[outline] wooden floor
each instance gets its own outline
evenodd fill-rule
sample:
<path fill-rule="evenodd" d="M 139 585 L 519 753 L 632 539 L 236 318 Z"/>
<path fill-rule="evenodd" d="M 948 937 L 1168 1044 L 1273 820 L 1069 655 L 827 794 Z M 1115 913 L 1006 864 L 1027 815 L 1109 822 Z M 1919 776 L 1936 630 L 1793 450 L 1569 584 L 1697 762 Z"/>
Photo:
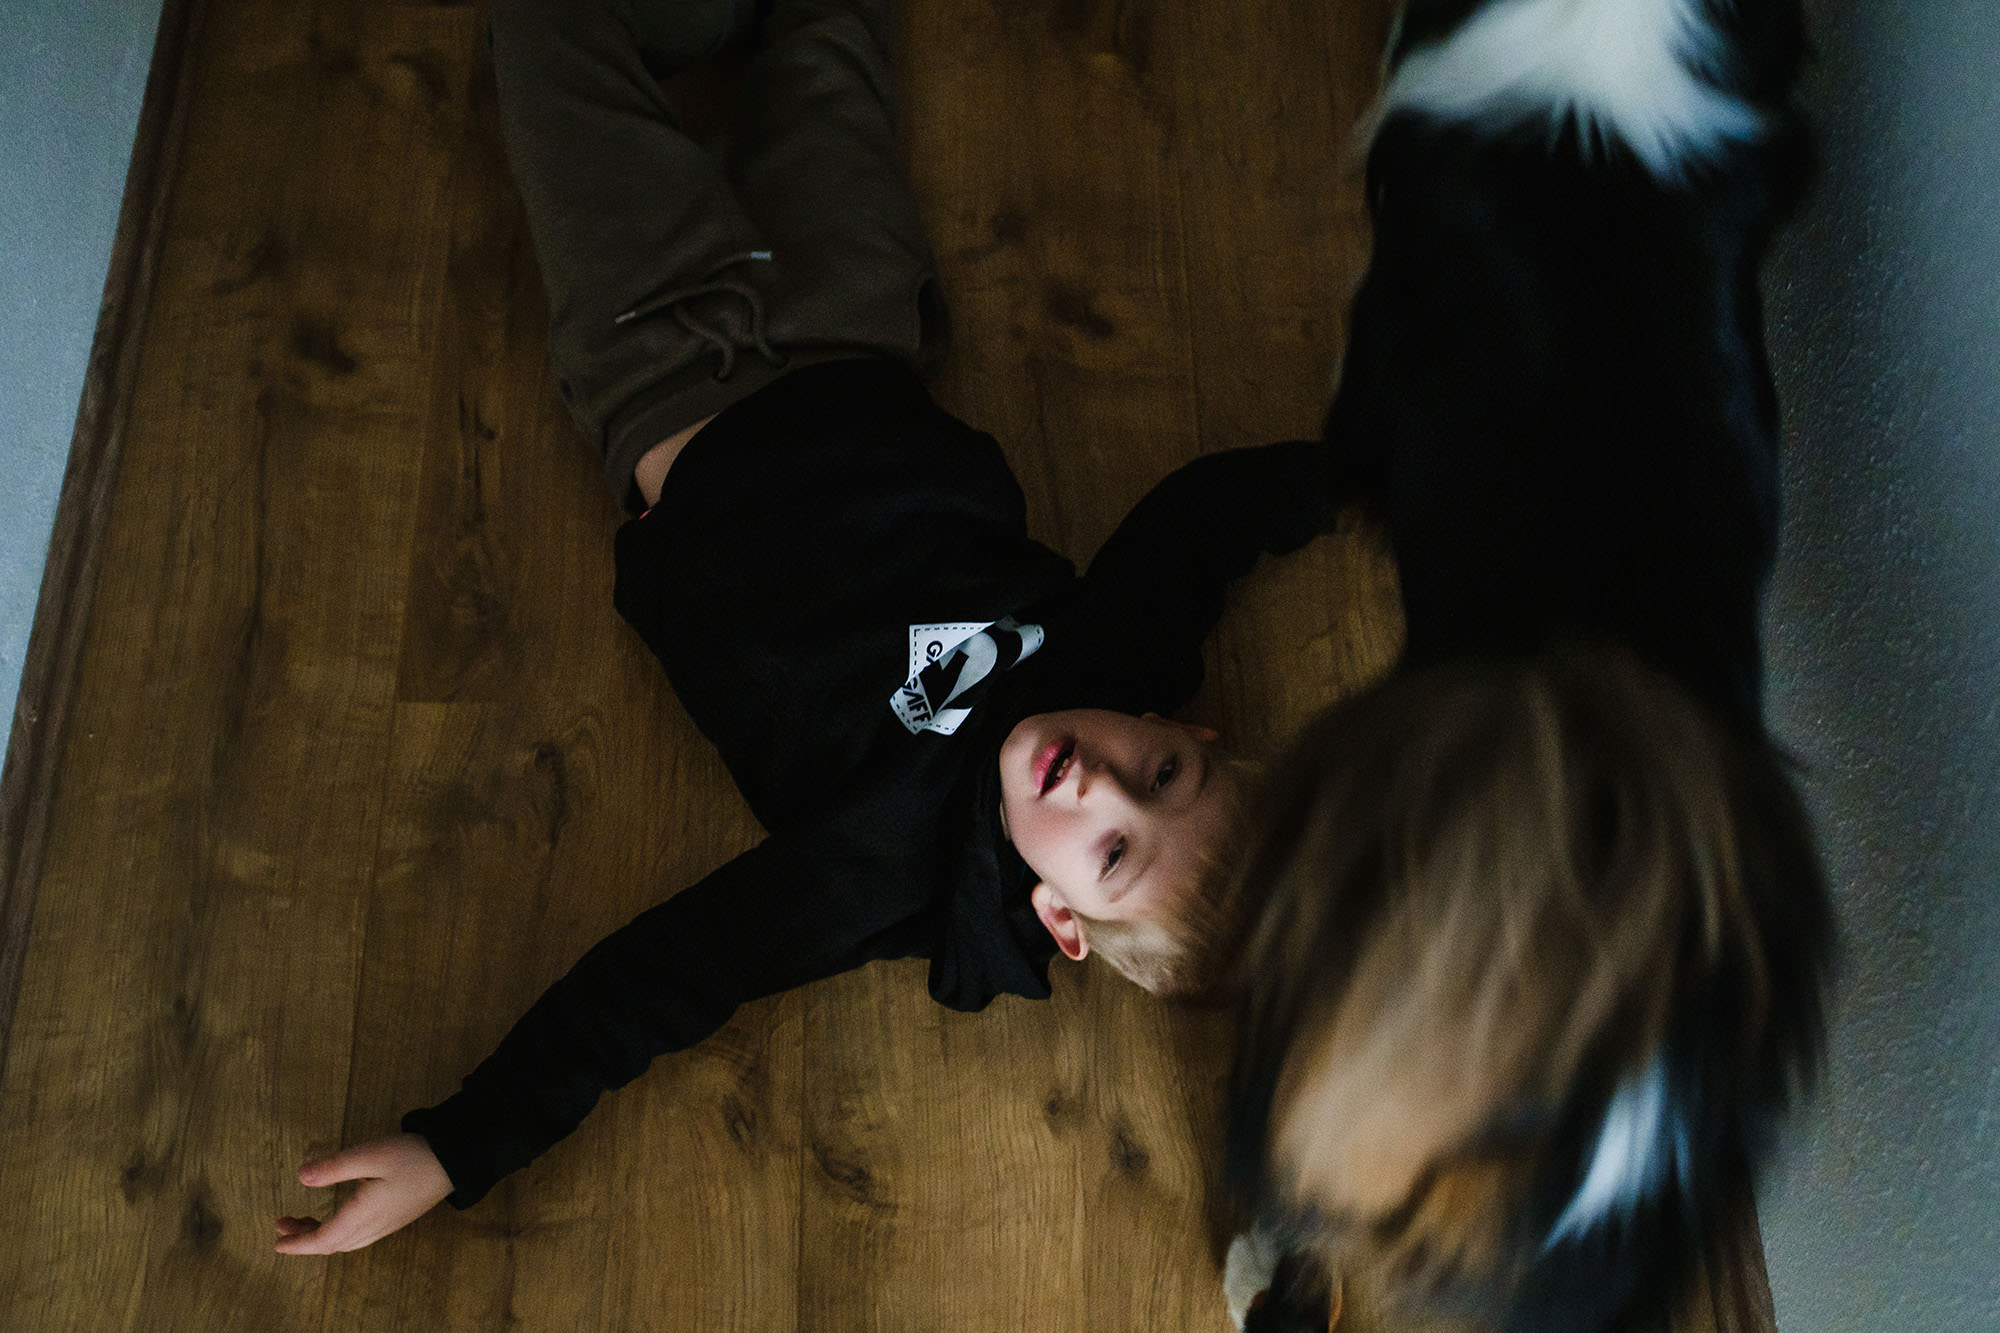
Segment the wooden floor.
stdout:
<path fill-rule="evenodd" d="M 546 373 L 539 286 L 501 154 L 477 6 L 208 0 L 193 50 L 186 127 L 58 776 L 0 1099 L 0 1328 L 570 1328 L 720 1330 L 1223 1330 L 1204 1196 L 1227 1044 L 1223 1018 L 1162 1008 L 1098 969 L 1060 966 L 1056 1000 L 954 1015 L 927 1001 L 922 964 L 880 965 L 747 1008 L 718 1036 L 606 1101 L 578 1134 L 465 1214 L 444 1210 L 370 1250 L 324 1262 L 273 1256 L 270 1218 L 326 1208 L 292 1176 L 304 1157 L 392 1129 L 402 1110 L 439 1099 L 590 942 L 759 837 L 719 764 L 609 604 L 614 513 Z M 1007 446 L 1043 538 L 1084 558 L 1150 482 L 1197 453 L 1315 430 L 1368 239 L 1348 150 L 1389 23 L 1384 1 L 907 0 L 901 56 L 905 145 L 954 307 L 958 346 L 938 396 Z M 1389 665 L 1400 638 L 1392 571 L 1372 533 L 1354 525 L 1251 581 L 1210 650 L 1210 683 L 1190 713 L 1253 748 Z M 1692 1291 L 1677 1328 L 1753 1327 L 1761 1274 L 1753 1233 L 1742 1248 L 1750 1295 Z"/>

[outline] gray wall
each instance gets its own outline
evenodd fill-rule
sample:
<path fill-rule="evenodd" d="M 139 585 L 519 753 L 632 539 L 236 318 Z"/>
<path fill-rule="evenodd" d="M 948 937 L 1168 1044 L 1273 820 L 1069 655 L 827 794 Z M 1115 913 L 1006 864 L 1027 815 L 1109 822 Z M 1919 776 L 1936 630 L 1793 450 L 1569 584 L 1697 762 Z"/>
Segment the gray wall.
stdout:
<path fill-rule="evenodd" d="M 0 720 L 11 717 L 103 286 L 161 0 L 0 0 L 0 479 L 0 711 Z"/>
<path fill-rule="evenodd" d="M 1825 170 L 1813 206 L 1787 238 L 1771 278 L 1772 343 L 1788 418 L 1787 529 L 1769 614 L 1773 726 L 1799 752 L 1841 908 L 1845 952 L 1826 1087 L 1761 1196 L 1769 1268 L 1781 1326 L 1790 1333 L 1983 1333 L 2000 1329 L 2000 815 L 2000 198 L 2000 11 L 1991 0 L 1810 0 L 1821 55 L 1809 92 L 1823 140 Z"/>

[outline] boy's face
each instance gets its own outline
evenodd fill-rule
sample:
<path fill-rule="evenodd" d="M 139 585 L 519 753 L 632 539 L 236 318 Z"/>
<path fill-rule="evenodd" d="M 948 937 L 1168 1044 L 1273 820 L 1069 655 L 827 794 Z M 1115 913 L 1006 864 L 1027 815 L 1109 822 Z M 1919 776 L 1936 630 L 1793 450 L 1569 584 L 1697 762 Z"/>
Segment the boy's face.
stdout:
<path fill-rule="evenodd" d="M 1029 716 L 1016 725 L 1000 749 L 1003 824 L 1018 853 L 1043 882 L 1035 892 L 1036 909 L 1064 952 L 1075 959 L 1088 950 L 1072 912 L 1100 920 L 1143 921 L 1170 915 L 1202 866 L 1204 851 L 1225 833 L 1234 807 L 1234 774 L 1214 753 L 1215 732 L 1162 719 L 1095 710 L 1075 710 Z"/>

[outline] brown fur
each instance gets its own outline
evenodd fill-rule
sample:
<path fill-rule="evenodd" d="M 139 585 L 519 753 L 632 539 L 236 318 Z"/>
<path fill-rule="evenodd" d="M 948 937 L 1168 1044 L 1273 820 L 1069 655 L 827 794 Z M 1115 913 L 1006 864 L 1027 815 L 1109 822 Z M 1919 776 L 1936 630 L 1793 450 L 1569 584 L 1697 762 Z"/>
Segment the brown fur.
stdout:
<path fill-rule="evenodd" d="M 1724 1032 L 1706 1031 L 1705 1081 L 1763 1106 L 1784 1101 L 1787 1072 L 1811 1061 L 1818 1029 L 1818 964 L 1785 956 L 1813 943 L 1769 938 L 1789 894 L 1822 895 L 1806 820 L 1769 748 L 1722 730 L 1669 683 L 1617 652 L 1587 648 L 1526 666 L 1454 666 L 1390 682 L 1316 723 L 1279 764 L 1270 790 L 1281 793 L 1248 871 L 1262 906 L 1247 955 L 1248 1059 L 1277 1062 L 1264 1147 L 1269 1177 L 1289 1184 L 1288 1206 L 1320 1218 L 1329 1244 L 1396 1294 L 1490 1308 L 1518 1279 L 1546 1234 L 1549 1173 L 1573 1187 L 1579 1123 L 1594 1128 L 1617 1082 L 1646 1068 L 1692 1005 L 1713 1004 L 1730 1017 Z"/>

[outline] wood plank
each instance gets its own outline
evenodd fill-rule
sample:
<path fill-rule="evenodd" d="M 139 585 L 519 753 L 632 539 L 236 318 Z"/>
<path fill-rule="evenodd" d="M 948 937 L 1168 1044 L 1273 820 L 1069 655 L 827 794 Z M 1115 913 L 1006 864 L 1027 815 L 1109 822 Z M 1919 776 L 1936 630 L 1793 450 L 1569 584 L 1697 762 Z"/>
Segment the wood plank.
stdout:
<path fill-rule="evenodd" d="M 1354 128 L 1373 97 L 1394 2 L 1374 0 L 1338 6 L 1301 6 L 1282 0 L 1247 0 L 1232 6 L 1176 4 L 1161 8 L 1174 102 L 1198 426 L 1202 450 L 1317 436 L 1344 343 L 1346 303 L 1367 261 L 1370 242 Z M 1210 642 L 1210 681 L 1195 709 L 1251 754 L 1261 752 L 1331 700 L 1346 696 L 1389 670 L 1401 648 L 1401 614 L 1394 569 L 1383 535 L 1356 515 L 1297 559 L 1272 563 L 1237 592 L 1230 617 Z"/>
<path fill-rule="evenodd" d="M 935 393 L 949 408 L 1001 440 L 1029 497 L 1030 531 L 1065 552 L 1087 557 L 1149 485 L 1196 451 L 1172 116 L 1153 68 L 1157 38 L 1147 7 L 1066 0 L 985 9 L 919 4 L 905 5 L 900 66 L 904 152 L 938 259 L 957 337 Z"/>
<path fill-rule="evenodd" d="M 297 13 L 252 15 L 219 3 L 208 14 L 181 178 L 170 219 L 72 727 L 0 1111 L 0 1168 L 32 1222 L 0 1246 L 0 1302 L 16 1327 L 290 1325 L 317 1300 L 321 1269 L 270 1267 L 268 1219 L 278 1211 L 281 1164 L 338 1130 L 357 957 L 395 671 L 416 472 L 414 455 L 383 447 L 420 423 L 428 393 L 405 370 L 438 276 L 419 239 L 434 235 L 451 118 L 422 75 L 476 37 L 469 12 L 411 10 L 362 34 Z M 416 257 L 394 267 L 372 262 L 385 252 Z M 410 169 L 390 189 L 384 161 Z"/>

